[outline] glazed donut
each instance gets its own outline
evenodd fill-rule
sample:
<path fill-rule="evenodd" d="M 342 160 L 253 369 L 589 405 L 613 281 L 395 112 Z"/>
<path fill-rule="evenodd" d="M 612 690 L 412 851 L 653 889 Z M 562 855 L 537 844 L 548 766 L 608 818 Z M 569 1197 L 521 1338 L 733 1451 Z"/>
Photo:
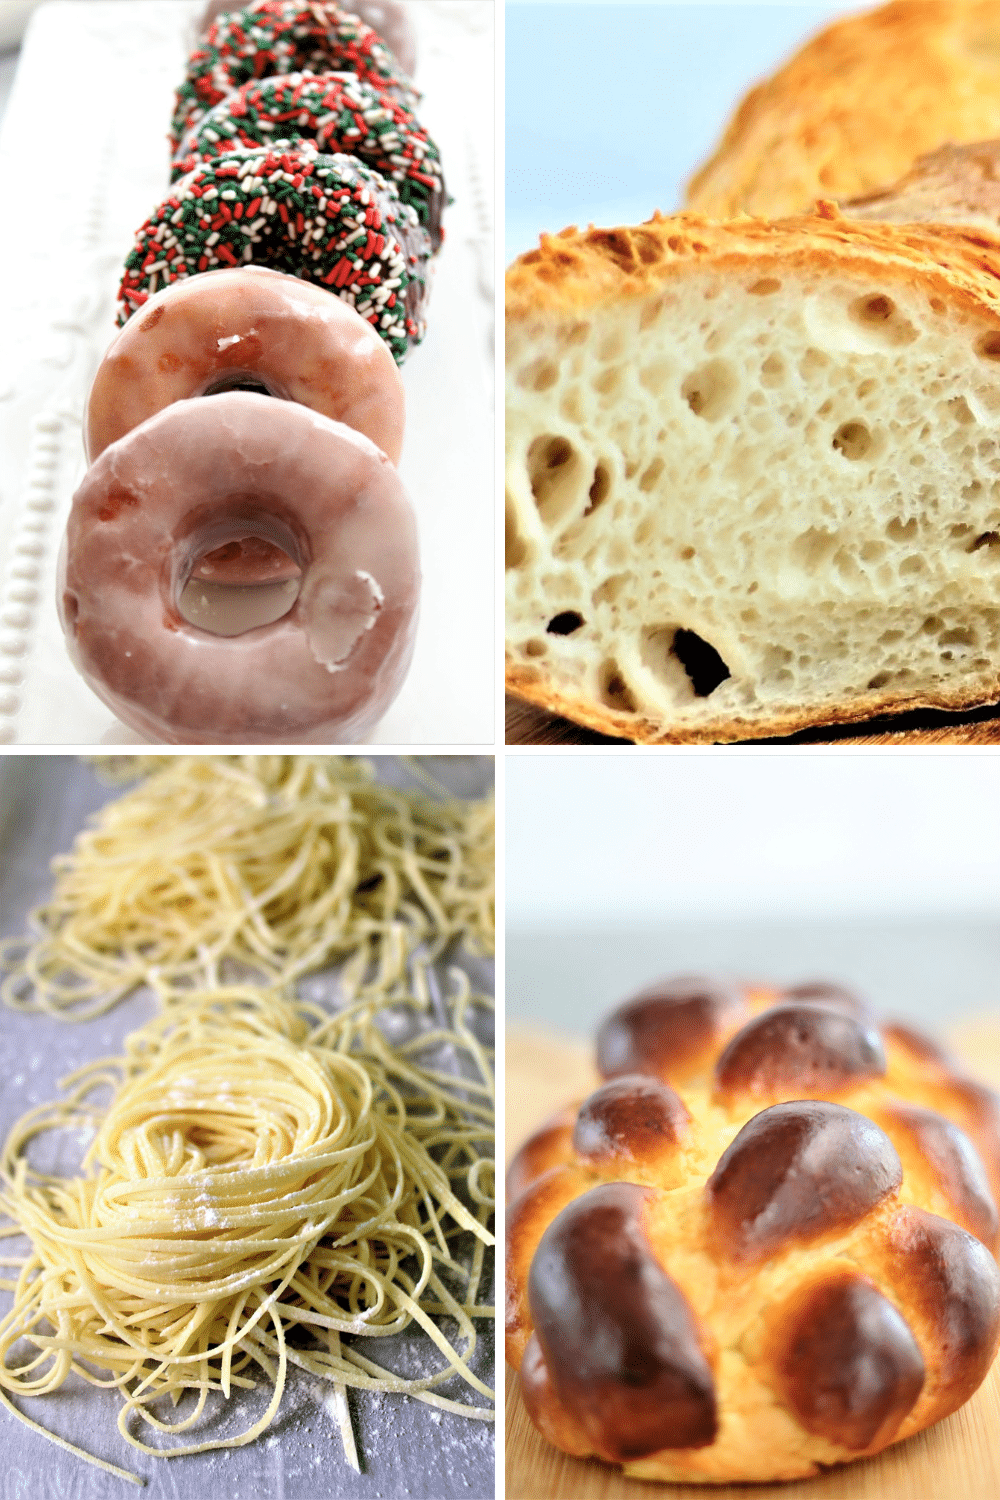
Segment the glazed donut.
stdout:
<path fill-rule="evenodd" d="M 214 268 L 256 263 L 312 281 L 341 297 L 378 331 L 398 364 L 423 336 L 430 240 L 411 207 L 402 205 L 390 184 L 351 157 L 288 148 L 280 141 L 274 148 L 234 151 L 201 165 L 176 184 L 139 230 L 119 291 L 119 327 L 162 286 Z"/>
<path fill-rule="evenodd" d="M 93 462 L 105 448 L 169 403 L 231 389 L 249 389 L 302 403 L 363 433 L 397 464 L 403 442 L 405 407 L 402 379 L 383 339 L 345 302 L 303 279 L 256 266 L 232 270 L 216 270 L 177 282 L 150 298 L 141 312 L 120 331 L 104 357 L 91 388 L 83 425 L 88 462 Z"/>
<path fill-rule="evenodd" d="M 96 693 L 121 719 L 155 743 L 357 743 L 377 724 L 401 686 L 413 651 L 419 584 L 415 518 L 391 461 L 364 436 L 300 404 L 231 391 L 203 401 L 173 402 L 103 451 L 74 495 L 60 568 L 59 607 L 71 659 Z M 199 562 L 236 544 L 249 557 L 256 538 L 290 557 L 302 579 L 296 599 L 280 618 L 234 637 L 210 632 L 182 616 L 178 602 Z"/>
<path fill-rule="evenodd" d="M 416 38 L 406 7 L 400 0 L 351 0 L 344 8 L 374 30 L 385 43 L 403 70 L 411 77 L 416 67 Z M 211 24 L 221 13 L 241 9 L 230 0 L 210 0 L 198 25 L 199 35 L 205 36 Z M 255 9 L 252 4 L 245 9 Z"/>
<path fill-rule="evenodd" d="M 384 90 L 411 109 L 419 98 L 406 73 L 400 68 L 376 32 L 330 0 L 258 0 L 250 11 L 224 13 L 210 27 L 205 45 L 190 56 L 185 79 L 177 91 L 171 134 L 173 151 L 204 114 L 229 93 L 252 79 L 309 70 L 315 73 L 350 72 Z"/>
<path fill-rule="evenodd" d="M 184 141 L 173 168 L 174 181 L 196 168 L 198 164 L 237 148 L 268 146 L 279 136 L 293 143 L 310 142 L 322 153 L 349 153 L 393 183 L 402 202 L 413 207 L 422 226 L 428 230 L 435 251 L 440 245 L 444 189 L 439 152 L 413 114 L 384 91 L 373 88 L 350 73 L 317 75 L 307 74 L 284 75 L 247 83 L 214 106 Z"/>
<path fill-rule="evenodd" d="M 606 1080 L 582 1105 L 568 1107 L 522 1147 L 508 1174 L 507 1349 L 532 1420 L 550 1442 L 577 1456 L 595 1454 L 644 1479 L 722 1483 L 786 1480 L 877 1452 L 957 1410 L 985 1378 L 1000 1340 L 1000 1275 L 997 1271 L 1000 1102 L 913 1031 L 875 1027 L 867 1004 L 839 987 L 815 984 L 785 990 L 696 979 L 656 985 L 619 1008 L 598 1033 L 598 1065 Z"/>

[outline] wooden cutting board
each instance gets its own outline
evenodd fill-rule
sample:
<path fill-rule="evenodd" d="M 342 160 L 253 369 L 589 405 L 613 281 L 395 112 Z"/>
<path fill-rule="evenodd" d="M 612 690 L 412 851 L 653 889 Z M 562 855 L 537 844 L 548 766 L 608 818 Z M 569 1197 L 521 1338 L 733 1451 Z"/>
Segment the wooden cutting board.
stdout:
<path fill-rule="evenodd" d="M 829 1471 L 810 1480 L 774 1485 L 719 1486 L 654 1484 L 625 1478 L 619 1470 L 594 1460 L 577 1460 L 545 1444 L 527 1417 L 520 1394 L 518 1377 L 508 1368 L 506 1391 L 506 1500 L 678 1500 L 1000 1500 L 1000 1358 L 978 1392 L 960 1411 L 928 1430 L 874 1458 Z M 558 1107 L 595 1086 L 589 1042 L 509 1025 L 507 1031 L 505 1095 L 507 1160 L 526 1135 Z M 984 1081 L 1000 1087 L 1000 1029 L 994 1024 L 968 1025 L 951 1038 L 955 1049 Z"/>
<path fill-rule="evenodd" d="M 792 739 L 752 742 L 776 745 L 803 743 L 861 745 L 1000 745 L 1000 714 L 995 708 L 963 716 L 945 716 L 938 714 L 910 714 L 899 718 L 907 727 L 893 729 L 887 720 L 852 726 L 835 735 L 814 731 L 798 735 Z M 511 745 L 625 745 L 633 742 L 599 734 L 509 695 L 506 701 L 506 744 Z"/>

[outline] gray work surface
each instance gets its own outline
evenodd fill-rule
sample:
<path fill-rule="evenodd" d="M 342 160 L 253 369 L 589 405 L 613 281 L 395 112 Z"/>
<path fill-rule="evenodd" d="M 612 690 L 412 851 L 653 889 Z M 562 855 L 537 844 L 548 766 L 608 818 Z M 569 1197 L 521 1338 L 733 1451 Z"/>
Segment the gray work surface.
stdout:
<path fill-rule="evenodd" d="M 552 926 L 543 930 L 509 929 L 506 936 L 505 1013 L 509 1021 L 530 1022 L 552 1029 L 590 1035 L 601 1017 L 646 984 L 673 974 L 717 974 L 783 983 L 825 978 L 856 987 L 870 998 L 881 1015 L 905 1019 L 938 1036 L 965 1022 L 993 1016 L 1000 1024 L 1000 921 L 983 916 L 907 919 L 741 920 L 735 914 L 732 920 L 675 921 L 634 927 Z"/>
<path fill-rule="evenodd" d="M 492 1500 L 494 1493 L 494 1432 L 492 1424 L 441 1413 L 409 1397 L 356 1391 L 348 1396 L 363 1474 L 348 1468 L 334 1419 L 324 1402 L 331 1387 L 292 1369 L 277 1420 L 261 1438 L 246 1446 L 164 1461 L 146 1457 L 124 1442 L 116 1427 L 120 1397 L 73 1380 L 53 1395 L 18 1401 L 21 1411 L 97 1456 L 145 1477 L 148 1500 L 212 1500 L 230 1495 L 273 1500 L 454 1500 Z M 68 848 L 87 815 L 123 790 L 102 785 L 89 767 L 70 757 L 0 757 L 0 936 L 22 932 L 25 914 L 50 890 L 49 859 Z M 85 1062 L 119 1053 L 124 1036 L 154 1013 L 151 998 L 137 995 L 96 1021 L 70 1024 L 0 1008 L 0 1134 L 34 1104 L 57 1097 L 59 1079 Z M 46 1442 L 0 1408 L 0 1500 L 96 1500 L 136 1493 L 132 1487 Z M 480 795 L 492 784 L 493 757 L 426 757 L 424 765 L 456 794 Z M 381 1341 L 374 1357 L 388 1363 L 392 1344 L 410 1373 L 429 1373 L 424 1334 Z M 489 1321 L 477 1321 L 480 1340 L 471 1365 L 479 1377 L 492 1385 L 495 1362 L 494 1332 Z M 270 1387 L 246 1393 L 246 1406 L 214 1436 L 232 1435 L 249 1427 L 266 1405 Z M 390 757 L 375 761 L 384 779 L 403 782 L 407 772 Z M 491 965 L 467 963 L 474 988 L 491 986 Z M 475 1404 L 482 1400 L 454 1380 L 441 1392 Z M 176 1442 L 204 1440 L 188 1431 Z M 0 1292 L 0 1307 L 7 1309 L 9 1296 Z"/>

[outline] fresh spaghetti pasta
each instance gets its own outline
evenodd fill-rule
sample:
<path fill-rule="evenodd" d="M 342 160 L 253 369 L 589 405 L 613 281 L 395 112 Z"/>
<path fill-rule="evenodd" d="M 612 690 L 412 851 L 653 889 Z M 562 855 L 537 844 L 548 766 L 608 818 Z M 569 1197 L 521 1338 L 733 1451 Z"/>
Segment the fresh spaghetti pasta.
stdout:
<path fill-rule="evenodd" d="M 446 1028 L 418 998 L 358 999 L 335 1014 L 271 990 L 230 985 L 204 991 L 160 986 L 161 1014 L 128 1037 L 123 1058 L 88 1065 L 66 1081 L 67 1098 L 31 1111 L 13 1128 L 0 1157 L 0 1205 L 9 1222 L 0 1234 L 26 1236 L 30 1244 L 10 1289 L 14 1304 L 0 1323 L 0 1401 L 20 1417 L 9 1397 L 54 1391 L 71 1375 L 121 1391 L 120 1433 L 142 1453 L 172 1456 L 249 1443 L 266 1428 L 279 1408 L 289 1364 L 319 1377 L 343 1398 L 347 1388 L 397 1391 L 467 1417 L 488 1418 L 491 1390 L 470 1367 L 478 1320 L 494 1313 L 479 1301 L 493 1200 L 493 1095 L 490 1057 L 472 1023 L 479 998 L 462 972 L 454 969 Z M 157 1446 L 137 1433 L 188 1433 L 218 1400 L 253 1385 L 260 1371 L 274 1387 L 265 1409 L 240 1436 Z M 439 1352 L 438 1370 L 408 1378 L 391 1373 L 358 1346 L 417 1324 Z M 96 1132 L 78 1172 L 67 1178 L 30 1163 L 50 1132 Z M 168 1423 L 157 1403 L 191 1393 L 194 1410 Z M 439 1388 L 459 1376 L 479 1400 L 459 1401 Z M 349 1456 L 354 1445 L 342 1398 L 342 1429 Z M 445 1316 L 458 1328 L 452 1343 L 441 1330 Z M 406 1019 L 408 1040 L 388 1041 Z M 32 1356 L 15 1364 L 18 1341 Z"/>
<path fill-rule="evenodd" d="M 146 779 L 103 809 L 69 854 L 55 859 L 53 897 L 30 916 L 31 937 L 0 943 L 0 966 L 7 971 L 0 992 L 8 1005 L 80 1020 L 100 1015 L 142 983 L 205 986 L 216 966 L 228 964 L 225 975 L 287 987 L 299 976 L 334 961 L 345 963 L 340 980 L 348 997 L 384 998 L 411 985 L 414 962 L 434 960 L 455 941 L 478 953 L 492 953 L 494 937 L 494 815 L 492 801 L 468 802 L 393 788 L 374 780 L 371 764 L 363 759 L 319 756 L 183 756 L 141 758 L 136 768 Z"/>

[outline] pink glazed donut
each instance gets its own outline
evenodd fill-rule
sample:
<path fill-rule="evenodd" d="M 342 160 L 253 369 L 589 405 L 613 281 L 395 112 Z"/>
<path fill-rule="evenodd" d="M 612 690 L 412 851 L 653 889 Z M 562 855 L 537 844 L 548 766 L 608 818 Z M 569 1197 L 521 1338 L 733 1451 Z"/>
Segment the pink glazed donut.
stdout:
<path fill-rule="evenodd" d="M 367 438 L 303 405 L 232 391 L 209 400 L 172 403 L 102 452 L 74 496 L 60 567 L 58 608 L 73 662 L 95 692 L 122 720 L 154 742 L 186 744 L 357 743 L 379 722 L 405 679 L 414 643 L 420 577 L 414 512 L 393 465 Z M 192 624 L 179 612 L 178 601 L 199 560 L 251 539 L 282 549 L 301 570 L 301 588 L 289 611 L 274 622 L 225 637 Z"/>
<path fill-rule="evenodd" d="M 253 390 L 303 404 L 364 434 L 398 464 L 405 423 L 404 387 L 387 345 L 370 324 L 341 299 L 311 282 L 262 267 L 213 270 L 179 281 L 151 297 L 119 332 L 99 367 L 89 396 L 83 431 L 90 464 L 109 446 L 169 403 L 234 389 Z"/>

